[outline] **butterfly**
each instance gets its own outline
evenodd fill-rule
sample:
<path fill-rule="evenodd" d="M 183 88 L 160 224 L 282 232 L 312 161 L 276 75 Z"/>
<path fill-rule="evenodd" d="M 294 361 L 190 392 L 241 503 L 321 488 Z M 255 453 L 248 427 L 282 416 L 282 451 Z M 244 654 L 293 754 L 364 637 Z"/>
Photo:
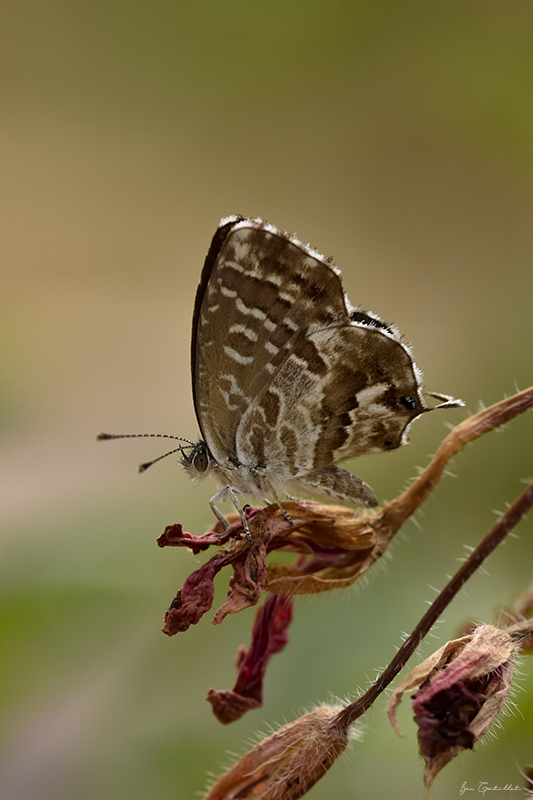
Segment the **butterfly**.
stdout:
<path fill-rule="evenodd" d="M 249 531 L 239 497 L 268 499 L 281 505 L 279 495 L 287 490 L 354 506 L 374 506 L 378 503 L 371 487 L 337 463 L 363 454 L 392 450 L 406 442 L 406 433 L 414 419 L 432 409 L 458 407 L 464 403 L 447 395 L 427 393 L 441 402 L 429 408 L 425 403 L 420 372 L 398 330 L 372 313 L 353 307 L 344 292 L 339 270 L 326 258 L 293 236 L 259 219 L 234 216 L 222 220 L 211 242 L 197 290 L 193 316 L 191 354 L 193 400 L 200 433 L 198 442 L 182 439 L 179 447 L 140 467 L 144 469 L 173 452 L 181 451 L 181 463 L 193 479 L 211 476 L 221 489 L 209 502 L 215 514 L 225 527 L 229 524 L 215 504 L 229 497 L 238 509 L 248 538 Z M 124 438 L 120 435 L 100 434 L 98 438 Z"/>

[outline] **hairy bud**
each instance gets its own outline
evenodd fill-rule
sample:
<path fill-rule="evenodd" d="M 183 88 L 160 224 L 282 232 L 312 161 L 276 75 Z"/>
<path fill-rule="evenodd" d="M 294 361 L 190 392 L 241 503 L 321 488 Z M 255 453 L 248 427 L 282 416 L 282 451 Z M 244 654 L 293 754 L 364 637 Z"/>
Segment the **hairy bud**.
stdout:
<path fill-rule="evenodd" d="M 250 798 L 254 800 L 296 800 L 304 795 L 329 769 L 348 744 L 347 727 L 336 720 L 341 707 L 324 705 L 316 708 L 311 712 L 282 727 L 266 739 L 256 745 L 213 785 L 204 800 L 244 800 Z"/>
<path fill-rule="evenodd" d="M 513 675 L 513 665 L 516 648 L 515 637 L 508 632 L 489 625 L 481 625 L 470 635 L 449 642 L 412 670 L 396 688 L 389 704 L 388 715 L 393 728 L 399 733 L 395 710 L 406 691 L 418 690 L 412 697 L 414 717 L 418 727 L 419 751 L 426 763 L 424 778 L 425 786 L 430 786 L 438 772 L 459 753 L 472 747 L 490 728 L 508 696 Z"/>

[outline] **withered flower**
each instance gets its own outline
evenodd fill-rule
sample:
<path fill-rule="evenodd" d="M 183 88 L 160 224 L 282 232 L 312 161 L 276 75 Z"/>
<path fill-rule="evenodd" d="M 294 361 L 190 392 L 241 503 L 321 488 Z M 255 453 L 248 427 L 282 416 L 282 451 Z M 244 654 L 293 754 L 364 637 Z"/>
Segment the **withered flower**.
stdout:
<path fill-rule="evenodd" d="M 183 531 L 180 525 L 169 525 L 157 542 L 161 546 L 189 547 L 195 554 L 216 545 L 218 551 L 209 561 L 188 576 L 166 614 L 163 632 L 170 636 L 187 630 L 190 625 L 196 624 L 212 605 L 214 594 L 214 578 L 225 566 L 234 570 L 227 599 L 214 615 L 213 622 L 218 625 L 228 613 L 236 613 L 258 602 L 264 592 L 271 592 L 270 597 L 258 611 L 252 633 L 252 642 L 248 651 L 241 647 L 237 659 L 238 677 L 232 690 L 210 690 L 207 697 L 218 719 L 225 724 L 238 719 L 248 710 L 261 706 L 263 677 L 270 657 L 281 650 L 288 641 L 287 630 L 292 617 L 292 594 L 319 592 L 350 585 L 386 550 L 387 541 L 369 526 L 366 518 L 347 508 L 326 506 L 315 502 L 302 501 L 283 504 L 292 521 L 289 521 L 277 505 L 260 508 L 246 507 L 245 512 L 254 543 L 249 545 L 239 515 L 231 515 L 232 524 L 224 531 L 219 523 L 207 535 L 194 536 Z M 296 557 L 292 564 L 267 564 L 267 555 L 273 551 L 292 552 Z"/>
<path fill-rule="evenodd" d="M 304 795 L 329 769 L 348 744 L 347 726 L 338 723 L 337 716 L 342 707 L 322 705 L 307 714 L 277 730 L 270 736 L 256 745 L 212 785 L 204 800 L 244 800 L 250 798 L 254 800 L 296 800 Z"/>
<path fill-rule="evenodd" d="M 490 728 L 508 696 L 513 675 L 515 653 L 517 648 L 515 637 L 508 632 L 489 625 L 480 625 L 472 634 L 449 642 L 412 670 L 401 682 L 394 692 L 388 708 L 388 717 L 394 729 L 399 733 L 396 709 L 406 691 L 419 690 L 412 696 L 414 717 L 418 727 L 419 751 L 426 763 L 424 782 L 429 787 L 440 770 L 463 750 L 471 748 Z"/>
<path fill-rule="evenodd" d="M 225 567 L 231 567 L 233 571 L 228 598 L 215 614 L 213 622 L 219 624 L 228 613 L 235 613 L 258 602 L 264 590 L 283 596 L 314 593 L 349 586 L 382 555 L 392 537 L 373 529 L 368 517 L 359 515 L 351 509 L 303 501 L 283 503 L 290 518 L 290 522 L 276 504 L 265 508 L 247 507 L 245 512 L 254 544 L 248 543 L 238 514 L 228 516 L 232 523 L 224 532 L 219 522 L 207 535 L 195 536 L 183 531 L 181 525 L 169 525 L 158 539 L 159 546 L 189 547 L 195 554 L 214 545 L 219 550 L 209 561 L 189 576 L 173 601 L 166 616 L 163 631 L 169 635 L 184 631 L 192 624 L 196 624 L 204 613 L 211 608 L 214 592 L 214 577 Z M 267 555 L 275 551 L 295 553 L 296 558 L 291 564 L 275 563 L 266 565 Z"/>

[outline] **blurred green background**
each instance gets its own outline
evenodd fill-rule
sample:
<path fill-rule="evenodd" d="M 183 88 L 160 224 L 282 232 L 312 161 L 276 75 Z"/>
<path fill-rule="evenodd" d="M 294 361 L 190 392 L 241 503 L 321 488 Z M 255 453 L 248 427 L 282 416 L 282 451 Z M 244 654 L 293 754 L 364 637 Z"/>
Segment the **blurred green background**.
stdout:
<path fill-rule="evenodd" d="M 165 608 L 188 573 L 206 559 L 156 545 L 155 539 L 169 522 L 199 534 L 211 524 L 208 484 L 195 489 L 171 458 L 139 477 L 135 465 L 164 451 L 155 441 L 95 443 L 97 431 L 197 434 L 190 389 L 189 339 L 195 289 L 208 244 L 222 215 L 259 215 L 335 257 L 351 300 L 395 323 L 413 346 L 428 389 L 462 396 L 468 408 L 435 413 L 414 423 L 409 448 L 351 464 L 384 501 L 396 495 L 435 449 L 451 423 L 532 383 L 533 5 L 525 1 L 461 0 L 443 3 L 297 0 L 264 2 L 3 0 L 1 11 L 2 302 L 0 491 L 2 495 L 0 796 L 5 800 L 180 800 L 194 797 L 232 752 L 242 752 L 253 733 L 290 718 L 331 695 L 354 696 L 392 657 L 404 631 L 410 631 L 469 546 L 474 546 L 532 473 L 532 416 L 528 414 L 466 448 L 418 518 L 400 536 L 386 570 L 377 569 L 361 590 L 297 600 L 291 645 L 269 665 L 264 707 L 229 727 L 219 726 L 204 699 L 208 687 L 231 688 L 237 647 L 248 642 L 253 610 L 212 626 L 208 615 L 187 633 L 169 640 L 159 632 Z M 408 740 L 399 740 L 384 721 L 384 697 L 365 718 L 366 734 L 309 794 L 316 800 L 422 797 L 421 767 L 408 703 L 399 712 Z M 461 786 L 520 784 L 518 768 L 533 762 L 533 686 L 531 660 L 524 659 L 516 698 L 520 711 L 507 718 L 497 740 L 457 759 L 435 782 L 433 800 L 458 797 Z M 490 622 L 493 608 L 533 582 L 533 532 L 530 518 L 465 589 L 421 652 L 424 657 L 451 637 L 466 617 Z M 227 575 L 220 575 L 216 605 L 226 596 Z"/>

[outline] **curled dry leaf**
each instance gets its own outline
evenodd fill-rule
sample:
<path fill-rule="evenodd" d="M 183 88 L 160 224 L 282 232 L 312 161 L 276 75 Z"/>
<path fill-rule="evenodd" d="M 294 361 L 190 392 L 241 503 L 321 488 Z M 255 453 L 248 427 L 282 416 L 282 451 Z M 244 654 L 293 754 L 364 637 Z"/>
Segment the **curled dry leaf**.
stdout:
<path fill-rule="evenodd" d="M 418 727 L 419 750 L 426 763 L 424 778 L 425 786 L 430 786 L 437 773 L 459 753 L 472 747 L 490 728 L 508 696 L 512 681 L 514 657 L 517 647 L 512 634 L 490 625 L 481 625 L 470 635 L 449 642 L 412 670 L 395 689 L 388 708 L 388 717 L 395 731 L 399 733 L 396 709 L 406 691 L 419 690 L 412 696 L 414 717 Z"/>

